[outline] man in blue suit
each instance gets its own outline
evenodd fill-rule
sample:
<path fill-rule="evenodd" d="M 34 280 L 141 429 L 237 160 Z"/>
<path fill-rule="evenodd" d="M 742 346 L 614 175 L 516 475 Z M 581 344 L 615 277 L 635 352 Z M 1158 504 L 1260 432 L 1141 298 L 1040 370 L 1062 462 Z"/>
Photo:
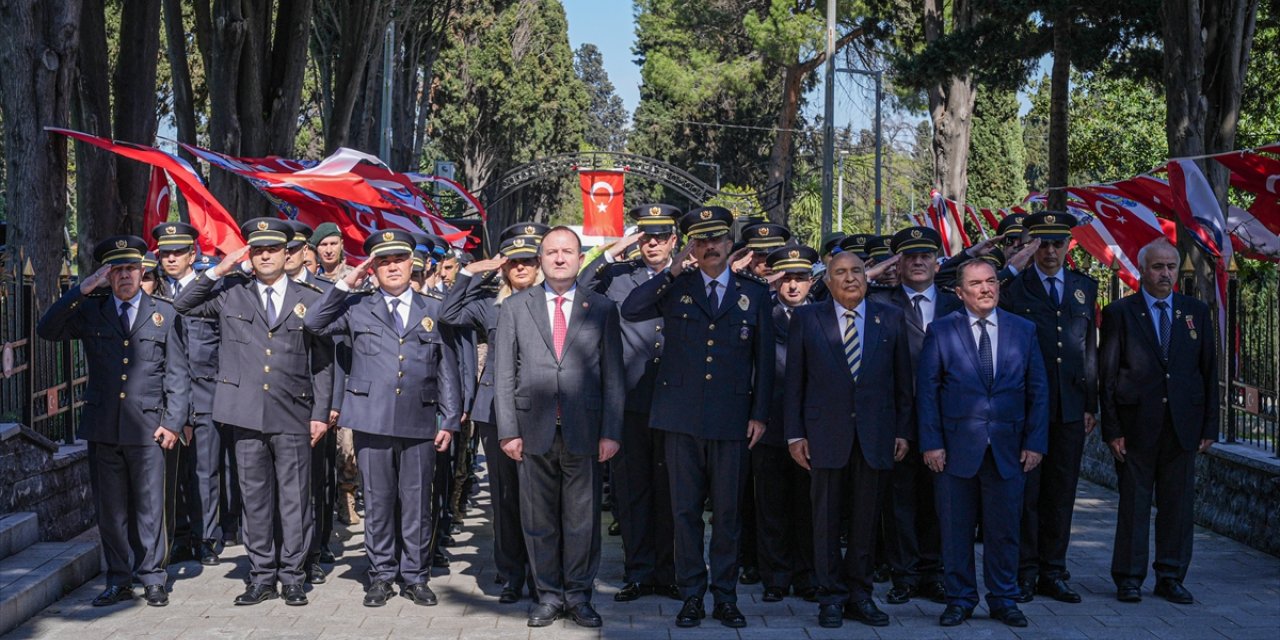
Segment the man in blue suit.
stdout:
<path fill-rule="evenodd" d="M 918 363 L 917 410 L 920 446 L 926 466 L 937 474 L 936 501 L 942 533 L 942 555 L 947 606 L 939 621 L 942 626 L 959 626 L 979 603 L 974 568 L 973 531 L 980 506 L 983 526 L 984 574 L 991 617 L 1013 627 L 1026 627 L 1027 618 L 1016 606 L 1021 507 L 1026 473 L 1036 468 L 1047 449 L 1048 387 L 1034 324 L 998 308 L 1000 286 L 995 268 L 986 261 L 974 260 L 958 268 L 956 291 L 966 309 L 930 324 Z"/>

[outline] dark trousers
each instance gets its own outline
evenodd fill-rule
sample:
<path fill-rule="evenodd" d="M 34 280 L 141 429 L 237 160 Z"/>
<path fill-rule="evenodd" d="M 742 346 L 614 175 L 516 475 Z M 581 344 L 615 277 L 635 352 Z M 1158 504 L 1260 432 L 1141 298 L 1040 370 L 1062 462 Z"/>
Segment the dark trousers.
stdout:
<path fill-rule="evenodd" d="M 219 509 L 219 520 L 224 539 L 233 538 L 240 533 L 241 516 L 243 507 L 240 486 L 238 466 L 235 455 L 235 427 L 214 422 L 215 428 L 218 433 L 220 450 L 218 454 L 222 470 L 220 482 Z"/>
<path fill-rule="evenodd" d="M 493 423 L 476 422 L 485 454 L 492 508 L 492 521 L 494 533 L 493 553 L 495 566 L 499 579 L 517 591 L 524 589 L 529 572 L 529 561 L 521 524 L 520 489 L 516 463 L 501 450 L 496 427 Z"/>
<path fill-rule="evenodd" d="M 177 522 L 178 542 L 182 542 L 184 532 L 193 546 L 204 540 L 216 544 L 221 542 L 223 535 L 220 508 L 222 485 L 222 439 L 209 414 L 199 414 L 192 418 L 193 435 L 190 443 L 180 448 L 178 470 L 178 505 Z"/>
<path fill-rule="evenodd" d="M 942 573 L 940 528 L 935 503 L 935 485 L 936 475 L 925 466 L 919 451 L 911 450 L 902 461 L 896 462 L 887 479 L 885 527 L 886 531 L 885 549 L 894 585 L 904 587 L 917 587 L 924 583 L 939 580 Z"/>
<path fill-rule="evenodd" d="M 453 475 L 451 491 L 449 498 L 449 512 L 460 519 L 465 512 L 467 503 L 475 478 L 475 474 L 472 470 L 476 452 L 476 429 L 473 421 L 467 420 L 462 423 L 459 431 L 453 439 L 456 455 L 453 466 Z"/>
<path fill-rule="evenodd" d="M 1033 581 L 1038 577 L 1049 579 L 1061 578 L 1066 569 L 1066 555 L 1070 539 L 1070 531 L 1085 439 L 1084 421 L 1049 424 L 1048 450 L 1041 464 L 1026 475 L 1021 525 L 1019 579 L 1023 581 Z"/>
<path fill-rule="evenodd" d="M 302 434 L 265 434 L 249 429 L 235 428 L 235 446 L 243 503 L 242 533 L 247 554 L 250 560 L 250 583 L 274 586 L 277 580 L 286 585 L 304 584 L 303 567 L 314 533 L 311 492 L 311 449 L 309 436 Z"/>
<path fill-rule="evenodd" d="M 591 601 L 594 581 L 600 564 L 601 466 L 595 456 L 574 455 L 566 449 L 561 435 L 557 432 L 549 451 L 541 455 L 524 454 L 523 461 L 517 464 L 521 493 L 521 521 L 532 568 L 532 577 L 539 603 L 570 607 Z"/>
<path fill-rule="evenodd" d="M 332 540 L 337 493 L 337 434 L 335 429 L 330 428 L 317 444 L 311 450 L 311 492 L 312 508 L 315 518 L 315 528 L 308 554 L 308 562 L 318 562 L 322 550 Z"/>
<path fill-rule="evenodd" d="M 757 537 L 757 556 L 763 584 L 767 587 L 785 589 L 793 587 L 798 591 L 815 586 L 813 513 L 810 494 L 811 486 L 809 473 L 795 463 L 786 447 L 771 446 L 758 443 L 749 453 L 753 474 Z"/>
<path fill-rule="evenodd" d="M 448 534 L 453 522 L 452 513 L 450 507 L 450 497 L 452 493 L 455 453 L 463 444 L 453 439 L 445 451 L 436 453 L 431 490 L 431 502 L 430 517 L 435 526 L 431 532 L 430 551 L 434 554 L 439 548 L 440 538 Z"/>
<path fill-rule="evenodd" d="M 166 451 L 157 445 L 119 445 L 88 442 L 91 485 L 95 499 L 102 546 L 107 568 L 107 585 L 129 587 L 135 575 L 144 586 L 163 585 L 167 581 L 166 564 L 168 545 L 166 538 L 165 505 Z"/>
<path fill-rule="evenodd" d="M 819 590 L 819 602 L 824 605 L 860 602 L 871 598 L 873 565 L 880 479 L 883 473 L 871 467 L 863 457 L 860 444 L 855 441 L 846 467 L 835 469 L 813 468 L 811 482 L 811 498 L 813 507 L 814 573 Z M 847 531 L 848 545 L 842 558 L 840 546 L 841 530 Z M 850 505 L 851 517 L 844 521 L 842 515 L 845 505 Z"/>
<path fill-rule="evenodd" d="M 974 533 L 980 508 L 984 556 L 983 571 L 989 609 L 994 611 L 1013 606 L 1018 590 L 1016 581 L 1019 553 L 1019 529 L 1025 476 L 1021 472 L 1009 479 L 1002 478 L 988 447 L 976 476 L 969 478 L 961 478 L 944 472 L 937 475 L 935 486 L 938 516 L 942 532 L 942 558 L 945 569 L 944 582 L 948 604 L 973 609 L 978 603 L 975 566 Z"/>
<path fill-rule="evenodd" d="M 709 588 L 715 602 L 736 603 L 740 538 L 742 530 L 742 505 L 749 462 L 746 440 L 709 440 L 682 433 L 668 432 L 665 436 L 665 447 L 670 485 L 675 536 L 675 564 L 681 598 L 702 597 Z M 713 527 L 710 544 L 710 574 L 704 556 L 704 504 L 709 496 L 712 504 Z"/>
<path fill-rule="evenodd" d="M 431 481 L 434 475 L 436 453 L 433 441 L 377 435 L 355 431 L 353 435 L 356 455 L 364 490 L 365 512 L 365 548 L 370 564 L 369 576 L 371 581 L 394 582 L 398 576 L 408 585 L 426 583 L 430 577 L 431 561 Z"/>
<path fill-rule="evenodd" d="M 621 447 L 618 454 L 608 462 L 611 467 L 614 511 L 620 526 L 624 552 L 624 581 L 650 585 L 670 585 L 675 583 L 674 554 L 674 532 L 671 520 L 671 498 L 664 446 L 664 431 L 648 428 L 648 414 L 625 411 Z"/>
<path fill-rule="evenodd" d="M 1119 494 L 1117 525 L 1111 570 L 1116 586 L 1141 586 L 1146 577 L 1149 552 L 1150 519 L 1153 502 L 1157 510 L 1155 526 L 1155 557 L 1153 566 L 1157 579 L 1184 580 L 1192 555 L 1194 525 L 1195 463 L 1196 450 L 1182 450 L 1168 417 L 1156 442 L 1138 447 L 1127 441 L 1125 462 L 1116 464 Z"/>

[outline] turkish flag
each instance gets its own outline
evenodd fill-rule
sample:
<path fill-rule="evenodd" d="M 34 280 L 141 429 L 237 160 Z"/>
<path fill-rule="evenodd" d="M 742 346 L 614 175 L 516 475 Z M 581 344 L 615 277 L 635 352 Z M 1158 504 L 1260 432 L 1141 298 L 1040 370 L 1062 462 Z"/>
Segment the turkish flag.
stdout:
<path fill-rule="evenodd" d="M 579 174 L 584 209 L 583 234 L 590 236 L 599 236 L 616 238 L 623 236 L 624 203 L 624 173 L 620 171 L 584 171 Z"/>
<path fill-rule="evenodd" d="M 153 228 L 166 221 L 169 213 L 170 195 L 168 178 L 166 172 L 161 167 L 153 166 L 150 181 L 146 205 L 143 214 L 142 235 L 146 240 L 149 248 L 154 251 L 156 247 L 157 241 L 150 233 Z"/>

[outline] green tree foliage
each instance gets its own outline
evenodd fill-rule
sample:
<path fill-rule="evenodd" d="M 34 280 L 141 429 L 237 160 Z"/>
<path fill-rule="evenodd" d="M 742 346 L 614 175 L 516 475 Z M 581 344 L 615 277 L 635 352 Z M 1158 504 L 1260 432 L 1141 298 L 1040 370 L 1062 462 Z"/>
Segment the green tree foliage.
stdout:
<path fill-rule="evenodd" d="M 626 137 L 627 113 L 620 97 L 614 93 L 614 88 L 603 65 L 603 57 L 596 45 L 584 42 L 575 53 L 575 72 L 588 91 L 590 98 L 584 141 L 592 148 L 607 151 L 621 151 L 625 145 Z"/>
<path fill-rule="evenodd" d="M 1257 24 L 1246 77 L 1244 84 L 1238 133 L 1238 147 L 1253 147 L 1271 143 L 1280 140 L 1280 4 L 1273 2 L 1260 2 L 1257 13 Z"/>
<path fill-rule="evenodd" d="M 1019 103 L 1013 91 L 984 89 L 979 90 L 975 105 L 973 127 L 970 140 L 968 201 L 978 207 L 1003 207 L 1019 201 L 1026 193 L 1025 169 L 1027 153 L 1024 146 L 1022 128 L 1018 120 Z"/>

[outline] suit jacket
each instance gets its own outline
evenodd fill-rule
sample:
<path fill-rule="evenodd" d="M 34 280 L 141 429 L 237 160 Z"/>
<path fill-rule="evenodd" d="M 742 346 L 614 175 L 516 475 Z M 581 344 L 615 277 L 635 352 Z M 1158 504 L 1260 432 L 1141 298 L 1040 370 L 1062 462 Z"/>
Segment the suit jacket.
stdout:
<path fill-rule="evenodd" d="M 773 306 L 771 313 L 774 328 L 775 350 L 775 361 L 774 366 L 775 382 L 771 396 L 769 420 L 765 432 L 758 444 L 781 447 L 787 445 L 784 433 L 784 412 L 785 385 L 780 382 L 784 380 L 787 355 L 787 344 L 791 317 L 787 313 L 785 303 L 778 300 L 775 294 L 771 300 Z"/>
<path fill-rule="evenodd" d="M 292 281 L 288 284 L 274 324 L 269 324 L 253 278 L 233 272 L 215 281 L 204 272 L 180 293 L 173 306 L 184 315 L 219 320 L 222 339 L 213 413 L 215 421 L 269 434 L 283 433 L 310 435 L 309 421 L 328 422 L 333 386 L 333 349 L 331 339 L 305 332 L 303 321 L 308 310 L 314 308 L 321 294 L 315 286 Z"/>
<path fill-rule="evenodd" d="M 1168 362 L 1161 357 L 1157 334 L 1143 295 L 1140 291 L 1108 305 L 1103 311 L 1099 372 L 1101 382 L 1102 430 L 1106 441 L 1125 436 L 1128 448 L 1139 448 L 1153 443 L 1159 436 L 1167 414 L 1171 420 L 1180 445 L 1185 451 L 1197 448 L 1201 439 L 1217 440 L 1219 432 L 1220 405 L 1216 356 L 1216 334 L 1205 303 L 1174 292 Z"/>
<path fill-rule="evenodd" d="M 1067 269 L 1059 271 L 1061 304 L 1055 305 L 1050 298 L 1035 268 L 1030 267 L 1004 284 L 1000 296 L 1000 307 L 1033 322 L 1036 326 L 1040 350 L 1044 359 L 1050 394 L 1049 416 L 1052 421 L 1061 423 L 1081 421 L 1084 413 L 1098 413 L 1097 376 L 1097 340 L 1096 319 L 1097 282 L 1084 275 Z"/>
<path fill-rule="evenodd" d="M 345 379 L 351 367 L 351 351 L 350 346 L 341 335 L 331 338 L 333 342 L 333 385 L 331 393 L 331 410 L 341 413 L 343 400 L 345 395 Z M 332 289 L 337 283 L 326 278 L 312 273 L 304 268 L 303 275 L 300 281 L 316 288 L 322 293 Z"/>
<path fill-rule="evenodd" d="M 916 363 L 923 347 L 926 329 L 916 318 L 912 301 L 903 288 L 899 286 L 869 294 L 869 299 L 894 305 L 902 311 L 902 317 L 906 327 L 912 364 Z M 954 312 L 963 310 L 963 304 L 954 292 L 944 290 L 940 287 L 936 287 L 935 296 L 935 304 L 933 321 L 937 321 Z"/>
<path fill-rule="evenodd" d="M 768 421 L 775 373 L 772 309 L 768 288 L 757 281 L 734 273 L 717 309 L 711 309 L 700 272 L 694 269 L 673 277 L 668 270 L 635 288 L 622 305 L 622 317 L 633 323 L 661 318 L 669 348 L 660 362 L 650 416 L 650 427 L 712 440 L 746 440 L 748 420 Z"/>
<path fill-rule="evenodd" d="M 441 429 L 458 431 L 462 404 L 460 370 L 457 360 L 456 341 L 451 330 L 438 322 L 441 303 L 438 299 L 413 292 L 405 330 L 400 331 L 380 292 L 350 292 L 331 287 L 304 319 L 305 329 L 318 335 L 342 337 L 351 345 L 352 361 L 344 386 L 345 398 L 339 420 L 340 426 L 371 434 L 426 440 L 436 437 L 438 414 Z"/>
<path fill-rule="evenodd" d="M 189 408 L 190 415 L 210 414 L 212 410 L 218 366 L 218 347 L 220 340 L 218 324 L 215 320 L 185 316 L 179 316 L 177 324 L 184 344 L 191 378 L 191 388 Z M 172 286 L 167 277 L 160 277 L 159 290 L 165 298 L 172 300 L 173 296 Z"/>
<path fill-rule="evenodd" d="M 898 308 L 872 300 L 867 300 L 862 339 L 862 359 L 857 381 L 852 376 L 844 355 L 844 344 L 833 300 L 802 306 L 793 313 L 788 342 L 785 384 L 786 409 L 785 418 L 786 439 L 804 438 L 809 441 L 810 463 L 814 468 L 838 469 L 847 466 L 856 439 L 867 463 L 874 469 L 892 470 L 895 438 L 911 439 L 913 392 L 912 370 L 905 326 Z"/>
<path fill-rule="evenodd" d="M 494 411 L 494 362 L 496 337 L 500 304 L 496 304 L 496 292 L 484 284 L 485 278 L 466 274 L 460 272 L 453 287 L 445 294 L 440 315 L 441 322 L 458 330 L 471 329 L 474 341 L 475 332 L 482 332 L 489 347 L 468 407 L 469 415 L 474 421 L 492 424 L 497 423 Z M 473 378 L 476 359 L 473 341 L 471 366 Z"/>
<path fill-rule="evenodd" d="M 48 309 L 37 325 L 37 334 L 48 341 L 80 339 L 86 355 L 89 375 L 83 398 L 85 405 L 78 436 L 90 442 L 118 445 L 155 445 L 153 434 L 159 425 L 177 434 L 188 423 L 191 377 L 177 315 L 169 302 L 142 293 L 135 318 L 127 334 L 121 327 L 113 297 L 109 292 L 84 295 L 74 286 Z"/>
<path fill-rule="evenodd" d="M 600 438 L 621 441 L 625 380 L 617 307 L 612 301 L 589 290 L 576 289 L 561 358 L 555 356 L 552 328 L 543 286 L 533 286 L 506 299 L 501 306 L 496 341 L 495 401 L 499 438 L 524 438 L 524 452 L 539 456 L 550 450 L 559 423 L 564 445 L 574 455 L 597 456 Z"/>
<path fill-rule="evenodd" d="M 920 451 L 946 449 L 945 473 L 964 478 L 974 477 L 989 446 L 1000 475 L 1008 480 L 1023 472 L 1019 457 L 1023 449 L 1044 454 L 1047 450 L 1048 393 L 1045 370 L 1032 323 L 1006 311 L 997 310 L 999 325 L 996 348 L 995 379 L 988 384 L 981 372 L 977 347 L 969 325 L 967 312 L 956 313 L 931 323 L 918 364 L 916 395 Z"/>
<path fill-rule="evenodd" d="M 623 354 L 626 371 L 627 394 L 625 407 L 627 411 L 647 414 L 650 410 L 657 373 L 662 355 L 664 342 L 661 318 L 634 322 L 624 319 L 621 323 Z M 602 254 L 581 272 L 578 285 L 604 295 L 620 306 L 634 289 L 650 279 L 647 266 L 641 260 L 607 263 Z"/>

